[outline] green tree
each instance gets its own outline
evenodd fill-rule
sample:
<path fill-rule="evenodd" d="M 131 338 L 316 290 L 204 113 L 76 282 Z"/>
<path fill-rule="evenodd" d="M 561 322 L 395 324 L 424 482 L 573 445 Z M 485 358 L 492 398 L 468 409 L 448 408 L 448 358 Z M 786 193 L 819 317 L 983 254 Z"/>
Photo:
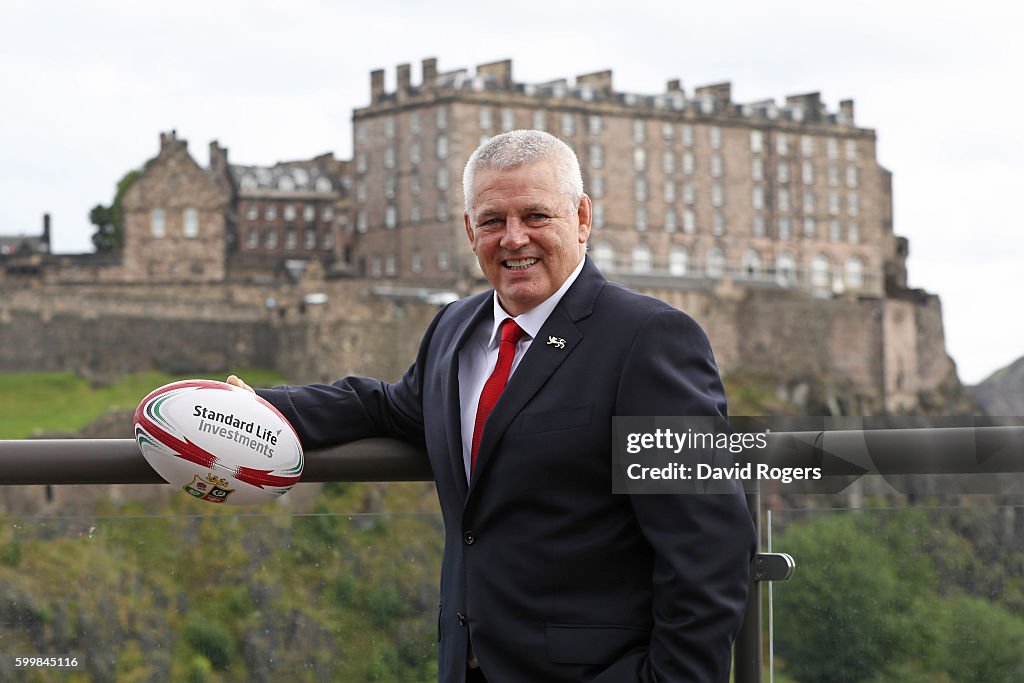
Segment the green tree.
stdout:
<path fill-rule="evenodd" d="M 138 178 L 140 174 L 136 169 L 125 174 L 117 184 L 114 198 L 109 207 L 98 203 L 89 213 L 89 219 L 96 229 L 91 239 L 98 252 L 109 252 L 121 249 L 123 245 L 123 215 L 121 203 L 124 194 Z"/>

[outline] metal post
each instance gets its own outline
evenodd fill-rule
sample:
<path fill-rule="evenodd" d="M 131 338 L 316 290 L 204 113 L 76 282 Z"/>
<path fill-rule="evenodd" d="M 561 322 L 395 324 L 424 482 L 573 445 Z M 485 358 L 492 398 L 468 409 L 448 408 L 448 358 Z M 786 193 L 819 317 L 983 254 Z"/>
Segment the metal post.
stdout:
<path fill-rule="evenodd" d="M 734 683 L 760 683 L 762 679 L 763 656 L 761 584 L 757 577 L 756 558 L 751 567 L 749 582 L 749 591 L 744 620 L 736 639 L 734 647 Z M 759 553 L 761 548 L 761 518 L 760 507 L 761 499 L 759 487 L 756 491 L 746 495 L 747 505 L 755 527 L 756 547 Z"/>

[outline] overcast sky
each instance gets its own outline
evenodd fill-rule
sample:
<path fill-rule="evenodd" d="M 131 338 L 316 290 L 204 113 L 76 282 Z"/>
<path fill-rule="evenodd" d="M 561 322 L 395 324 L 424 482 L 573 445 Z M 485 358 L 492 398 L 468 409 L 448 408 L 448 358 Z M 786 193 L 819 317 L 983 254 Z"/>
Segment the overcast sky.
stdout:
<path fill-rule="evenodd" d="M 1022 4 L 996 0 L 953 3 L 945 0 L 803 0 L 576 2 L 448 3 L 237 0 L 157 2 L 0 0 L 0 234 L 38 233 L 44 211 L 52 216 L 56 252 L 90 251 L 88 209 L 111 200 L 116 180 L 157 153 L 159 131 L 177 129 L 201 165 L 208 163 L 207 144 L 215 138 L 228 148 L 232 163 L 266 164 L 333 151 L 342 158 L 351 156 L 351 109 L 368 104 L 370 69 L 385 68 L 391 90 L 397 63 L 412 62 L 415 84 L 423 57 L 438 57 L 441 72 L 511 57 L 516 81 L 540 82 L 612 68 L 616 90 L 646 94 L 662 92 L 668 79 L 681 79 L 687 92 L 700 85 L 729 80 L 740 103 L 819 90 L 831 111 L 841 99 L 855 99 L 857 124 L 878 131 L 878 161 L 894 173 L 895 232 L 910 238 L 910 284 L 942 295 L 948 348 L 964 382 L 973 383 L 1024 354 L 1024 229 L 1019 208 L 1024 194 L 1024 49 Z"/>

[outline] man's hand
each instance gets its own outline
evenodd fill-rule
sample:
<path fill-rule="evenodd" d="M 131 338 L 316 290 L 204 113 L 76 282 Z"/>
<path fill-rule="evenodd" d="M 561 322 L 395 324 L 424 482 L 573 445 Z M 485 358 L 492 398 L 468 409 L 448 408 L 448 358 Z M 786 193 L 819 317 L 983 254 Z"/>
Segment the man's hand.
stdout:
<path fill-rule="evenodd" d="M 238 377 L 233 374 L 228 376 L 226 382 L 231 385 L 246 390 L 250 392 L 255 393 L 253 389 Z"/>

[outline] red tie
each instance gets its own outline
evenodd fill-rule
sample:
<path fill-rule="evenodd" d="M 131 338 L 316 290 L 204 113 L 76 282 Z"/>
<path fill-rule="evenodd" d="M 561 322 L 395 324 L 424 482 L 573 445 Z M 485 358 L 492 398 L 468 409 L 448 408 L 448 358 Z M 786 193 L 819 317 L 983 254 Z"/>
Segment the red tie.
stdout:
<path fill-rule="evenodd" d="M 482 436 L 486 420 L 492 411 L 507 383 L 515 352 L 517 343 L 525 333 L 512 319 L 506 319 L 502 324 L 500 344 L 495 368 L 483 387 L 479 400 L 474 428 L 471 453 L 471 472 L 475 465 L 477 453 Z"/>

